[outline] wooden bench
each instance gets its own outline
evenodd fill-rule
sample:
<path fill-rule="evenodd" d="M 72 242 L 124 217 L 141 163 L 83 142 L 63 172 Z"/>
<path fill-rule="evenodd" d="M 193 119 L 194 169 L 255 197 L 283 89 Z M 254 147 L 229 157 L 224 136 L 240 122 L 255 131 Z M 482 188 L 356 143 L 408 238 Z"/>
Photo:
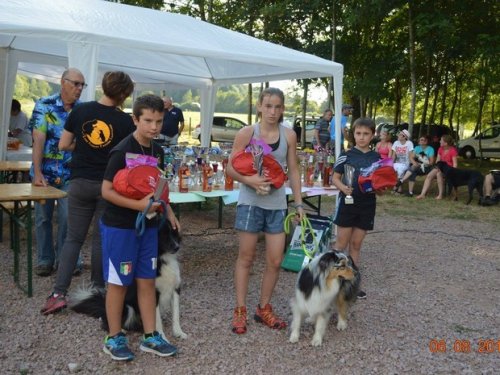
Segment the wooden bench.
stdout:
<path fill-rule="evenodd" d="M 15 202 L 11 201 L 13 202 L 0 202 L 1 208 L 2 208 L 0 214 L 0 242 L 3 242 L 3 221 L 4 211 L 8 214 L 9 214 L 13 213 L 15 206 Z M 9 221 L 9 231 L 11 242 L 11 246 L 12 248 L 13 229 L 13 225 L 12 221 Z M 24 201 L 19 202 L 19 203 L 21 207 L 26 207 L 28 202 Z"/>

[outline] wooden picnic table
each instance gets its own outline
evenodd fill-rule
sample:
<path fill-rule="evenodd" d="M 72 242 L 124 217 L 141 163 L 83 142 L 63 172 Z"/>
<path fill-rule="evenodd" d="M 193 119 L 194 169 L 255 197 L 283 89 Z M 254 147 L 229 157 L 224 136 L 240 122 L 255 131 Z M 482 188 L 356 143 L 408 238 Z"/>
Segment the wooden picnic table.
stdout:
<path fill-rule="evenodd" d="M 14 281 L 30 298 L 33 294 L 32 277 L 32 202 L 37 202 L 42 204 L 48 199 L 56 199 L 66 197 L 67 193 L 51 186 L 36 186 L 29 183 L 6 183 L 0 185 L 0 208 L 9 215 L 11 234 L 11 247 L 14 252 Z M 27 289 L 21 286 L 19 278 L 19 261 L 21 249 L 20 229 L 24 228 L 26 232 L 26 249 L 27 271 Z"/>
<path fill-rule="evenodd" d="M 30 170 L 32 162 L 30 161 L 22 161 L 2 160 L 0 163 L 0 183 L 9 182 L 17 182 L 19 173 L 26 173 Z"/>

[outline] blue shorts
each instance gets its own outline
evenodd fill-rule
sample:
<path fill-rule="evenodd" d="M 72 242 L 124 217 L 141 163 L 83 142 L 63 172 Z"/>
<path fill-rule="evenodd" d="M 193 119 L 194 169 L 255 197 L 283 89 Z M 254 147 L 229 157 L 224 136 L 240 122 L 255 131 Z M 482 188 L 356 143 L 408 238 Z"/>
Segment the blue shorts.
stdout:
<path fill-rule="evenodd" d="M 261 208 L 256 206 L 244 205 L 238 205 L 237 207 L 235 223 L 235 229 L 242 231 L 254 233 L 264 232 L 265 233 L 275 234 L 284 232 L 284 222 L 286 215 L 286 209 L 270 210 Z"/>
<path fill-rule="evenodd" d="M 102 245 L 103 276 L 106 282 L 116 285 L 127 286 L 131 285 L 135 278 L 150 279 L 156 278 L 157 274 L 158 234 L 158 227 L 147 228 L 142 236 L 137 237 L 135 229 L 125 229 L 107 226 L 100 222 Z"/>

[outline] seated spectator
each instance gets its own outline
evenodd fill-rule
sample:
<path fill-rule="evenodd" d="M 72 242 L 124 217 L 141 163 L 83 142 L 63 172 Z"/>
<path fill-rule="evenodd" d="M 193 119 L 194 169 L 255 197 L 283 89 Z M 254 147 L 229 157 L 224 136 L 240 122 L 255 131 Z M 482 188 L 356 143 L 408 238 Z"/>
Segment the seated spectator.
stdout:
<path fill-rule="evenodd" d="M 394 161 L 394 169 L 398 175 L 398 179 L 402 179 L 405 173 L 409 169 L 410 161 L 410 152 L 414 150 L 413 143 L 409 140 L 410 136 L 409 131 L 405 129 L 398 133 L 398 140 L 396 140 L 392 146 L 393 155 Z M 394 191 L 399 193 L 403 192 L 401 186 L 399 186 L 394 188 Z"/>
<path fill-rule="evenodd" d="M 481 201 L 482 206 L 490 206 L 496 204 L 498 201 L 498 199 L 493 199 L 493 193 L 498 189 L 500 189 L 500 171 L 492 171 L 487 175 L 485 177 L 483 187 L 483 191 L 484 197 Z M 498 195 L 495 196 L 498 198 Z"/>
<path fill-rule="evenodd" d="M 431 147 L 433 147 L 435 154 L 436 156 L 438 151 L 438 150 L 440 146 L 440 137 L 437 135 L 433 135 L 430 143 Z"/>
<path fill-rule="evenodd" d="M 399 188 L 407 179 L 408 181 L 408 191 L 407 196 L 412 197 L 416 178 L 418 176 L 427 175 L 432 169 L 435 159 L 434 149 L 429 145 L 430 137 L 427 135 L 422 135 L 419 140 L 419 144 L 410 154 L 410 163 L 411 161 L 410 169 L 406 171 L 402 179 L 399 180 L 396 186 Z"/>
<path fill-rule="evenodd" d="M 28 119 L 25 113 L 21 109 L 21 105 L 19 101 L 13 98 L 11 105 L 11 112 L 9 124 L 9 136 L 17 138 L 26 146 L 31 147 L 32 145 L 32 135 L 29 129 L 28 124 Z"/>
<path fill-rule="evenodd" d="M 457 160 L 458 156 L 458 152 L 454 145 L 453 138 L 449 135 L 442 135 L 440 142 L 440 147 L 438 150 L 438 155 L 435 163 L 442 161 L 446 163 L 453 168 L 457 168 L 458 163 Z M 438 168 L 435 167 L 428 173 L 424 183 L 422 191 L 419 196 L 416 197 L 416 199 L 421 199 L 425 198 L 427 192 L 430 187 L 432 181 L 435 177 L 437 179 L 438 187 L 438 194 L 435 199 L 442 199 L 444 190 L 444 177 Z"/>
<path fill-rule="evenodd" d="M 380 141 L 376 144 L 375 149 L 375 151 L 379 154 L 382 159 L 391 157 L 392 159 L 392 144 L 390 135 L 386 130 L 382 130 L 380 134 Z"/>

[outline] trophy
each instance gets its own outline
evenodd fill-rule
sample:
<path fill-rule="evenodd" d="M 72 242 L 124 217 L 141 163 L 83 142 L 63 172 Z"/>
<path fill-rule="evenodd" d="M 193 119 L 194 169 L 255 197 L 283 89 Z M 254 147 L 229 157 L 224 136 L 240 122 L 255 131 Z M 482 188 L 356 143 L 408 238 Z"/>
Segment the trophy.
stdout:
<path fill-rule="evenodd" d="M 346 183 L 348 187 L 352 188 L 354 173 L 355 169 L 353 165 L 346 164 L 344 167 L 344 175 Z M 345 204 L 353 204 L 354 202 L 353 197 L 350 195 L 346 195 L 345 200 Z"/>
<path fill-rule="evenodd" d="M 263 158 L 266 153 L 266 146 L 270 147 L 261 140 L 257 140 L 253 138 L 250 143 L 245 150 L 253 155 L 253 165 L 259 176 L 262 176 L 264 172 L 263 167 Z M 256 193 L 259 195 L 268 195 L 270 192 L 270 185 L 265 188 L 257 189 Z"/>

